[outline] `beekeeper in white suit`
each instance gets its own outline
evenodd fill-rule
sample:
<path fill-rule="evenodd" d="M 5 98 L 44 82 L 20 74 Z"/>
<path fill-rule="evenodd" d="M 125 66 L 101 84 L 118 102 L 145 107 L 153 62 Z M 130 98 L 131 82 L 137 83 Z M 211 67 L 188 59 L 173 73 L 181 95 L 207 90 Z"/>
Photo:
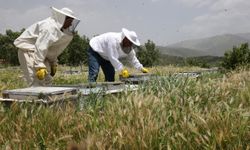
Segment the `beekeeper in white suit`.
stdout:
<path fill-rule="evenodd" d="M 100 66 L 101 67 L 105 76 L 105 81 L 112 82 L 115 80 L 115 71 L 118 71 L 122 77 L 126 78 L 130 76 L 128 71 L 120 61 L 119 59 L 122 58 L 127 58 L 132 65 L 137 69 L 142 71 L 144 73 L 149 73 L 148 69 L 144 68 L 137 58 L 133 47 L 140 46 L 140 43 L 136 33 L 125 28 L 124 29 L 123 27 L 122 32 L 109 32 L 99 35 L 95 37 L 90 40 L 90 47 L 88 51 L 89 61 L 89 74 L 88 78 L 89 82 L 96 82 L 98 76 L 99 70 Z"/>
<path fill-rule="evenodd" d="M 52 16 L 44 20 L 38 22 L 34 24 L 29 27 L 14 41 L 14 45 L 19 48 L 18 53 L 18 57 L 20 64 L 22 71 L 23 69 L 24 76 L 30 86 L 41 86 L 50 85 L 52 81 L 52 77 L 55 75 L 57 68 L 57 58 L 67 46 L 73 38 L 73 32 L 80 20 L 75 17 L 73 11 L 67 8 L 62 8 L 61 10 L 51 7 L 52 11 Z"/>

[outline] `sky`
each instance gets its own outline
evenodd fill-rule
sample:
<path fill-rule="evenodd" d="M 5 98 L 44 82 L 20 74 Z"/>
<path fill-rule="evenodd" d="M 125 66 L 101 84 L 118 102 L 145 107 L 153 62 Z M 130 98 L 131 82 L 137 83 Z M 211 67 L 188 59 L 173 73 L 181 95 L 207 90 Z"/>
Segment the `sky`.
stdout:
<path fill-rule="evenodd" d="M 41 1 L 29 0 L 0 0 L 0 33 L 4 34 L 7 29 L 11 29 L 15 31 L 20 31 L 22 28 L 26 28 L 36 22 L 45 19 L 51 15 L 51 6 L 55 7 L 59 9 L 66 7 L 70 8 L 81 21 L 77 27 L 78 32 L 82 35 L 86 35 L 87 37 L 91 38 L 95 35 L 107 32 L 121 32 L 122 27 L 136 32 L 142 44 L 149 40 L 153 41 L 156 45 L 167 46 L 167 45 L 186 40 L 202 38 L 223 34 L 246 33 L 250 32 L 250 0 L 45 0 Z"/>

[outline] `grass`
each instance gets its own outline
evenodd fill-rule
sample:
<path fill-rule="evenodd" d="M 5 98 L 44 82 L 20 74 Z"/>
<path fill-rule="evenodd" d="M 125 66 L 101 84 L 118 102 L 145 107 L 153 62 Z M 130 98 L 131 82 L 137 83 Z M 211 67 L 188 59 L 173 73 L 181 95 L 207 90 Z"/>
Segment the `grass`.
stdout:
<path fill-rule="evenodd" d="M 118 95 L 108 95 L 104 97 L 93 95 L 87 98 L 79 97 L 79 101 L 84 101 L 84 110 L 77 109 L 74 105 L 69 103 L 63 108 L 55 105 L 51 106 L 47 106 L 30 104 L 14 104 L 9 107 L 5 107 L 2 103 L 0 106 L 0 149 L 66 149 L 71 147 L 77 146 L 83 149 L 250 149 L 250 73 L 249 71 L 245 70 L 223 74 L 218 73 L 206 74 L 200 78 L 196 79 L 188 78 L 176 78 L 172 73 L 186 71 L 197 70 L 200 68 L 175 68 L 171 66 L 167 67 L 160 67 L 150 68 L 151 72 L 161 75 L 165 75 L 165 78 L 158 78 L 147 83 L 142 84 L 137 92 L 125 92 Z M 9 69 L 1 72 L 1 90 L 24 87 L 25 83 L 18 77 L 22 74 L 17 70 L 13 70 Z M 86 73 L 79 75 L 66 76 L 59 73 L 54 80 L 56 84 L 77 84 L 87 82 Z M 103 75 L 100 75 L 99 81 L 103 80 Z"/>

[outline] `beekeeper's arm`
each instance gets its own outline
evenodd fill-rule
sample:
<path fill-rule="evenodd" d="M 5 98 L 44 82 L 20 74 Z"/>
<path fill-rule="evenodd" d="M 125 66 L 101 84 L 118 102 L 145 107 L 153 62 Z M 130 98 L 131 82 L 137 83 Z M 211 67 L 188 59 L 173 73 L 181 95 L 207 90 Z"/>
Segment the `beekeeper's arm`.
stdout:
<path fill-rule="evenodd" d="M 128 55 L 128 57 L 127 57 L 129 61 L 129 63 L 137 69 L 140 70 L 144 67 L 143 66 L 139 61 L 137 58 L 134 50 L 132 50 Z"/>
<path fill-rule="evenodd" d="M 139 61 L 136 56 L 136 54 L 134 50 L 132 50 L 128 55 L 128 59 L 131 64 L 132 65 L 137 69 L 144 73 L 148 73 L 149 72 L 148 69 L 144 68 L 143 66 Z"/>
<path fill-rule="evenodd" d="M 35 45 L 36 49 L 34 53 L 34 60 L 35 64 L 34 64 L 36 69 L 42 68 L 46 68 L 45 63 L 44 65 L 44 61 L 46 57 L 48 50 L 49 46 L 56 41 L 56 38 L 51 34 L 52 33 L 47 30 L 44 30 L 40 32 L 39 36 L 36 41 Z"/>
<path fill-rule="evenodd" d="M 109 60 L 115 69 L 117 71 L 118 71 L 121 76 L 125 78 L 129 77 L 129 73 L 128 71 L 118 59 L 119 58 L 116 47 L 111 44 L 112 45 L 107 46 L 110 48 L 108 48 L 108 52 L 107 52 Z"/>

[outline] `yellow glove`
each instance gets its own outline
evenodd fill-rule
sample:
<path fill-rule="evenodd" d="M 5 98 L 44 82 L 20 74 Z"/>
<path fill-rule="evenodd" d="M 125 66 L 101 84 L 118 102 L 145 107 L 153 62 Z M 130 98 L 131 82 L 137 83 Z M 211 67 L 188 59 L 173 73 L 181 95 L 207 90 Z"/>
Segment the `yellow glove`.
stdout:
<path fill-rule="evenodd" d="M 57 65 L 52 65 L 51 67 L 51 71 L 50 75 L 53 77 L 56 73 L 57 69 Z"/>
<path fill-rule="evenodd" d="M 141 70 L 143 73 L 148 73 L 149 71 L 149 70 L 143 67 Z"/>
<path fill-rule="evenodd" d="M 45 68 L 41 68 L 37 70 L 36 75 L 39 80 L 43 80 L 48 73 L 46 69 Z"/>
<path fill-rule="evenodd" d="M 127 69 L 123 69 L 120 74 L 123 78 L 128 78 L 129 77 L 129 73 Z"/>

